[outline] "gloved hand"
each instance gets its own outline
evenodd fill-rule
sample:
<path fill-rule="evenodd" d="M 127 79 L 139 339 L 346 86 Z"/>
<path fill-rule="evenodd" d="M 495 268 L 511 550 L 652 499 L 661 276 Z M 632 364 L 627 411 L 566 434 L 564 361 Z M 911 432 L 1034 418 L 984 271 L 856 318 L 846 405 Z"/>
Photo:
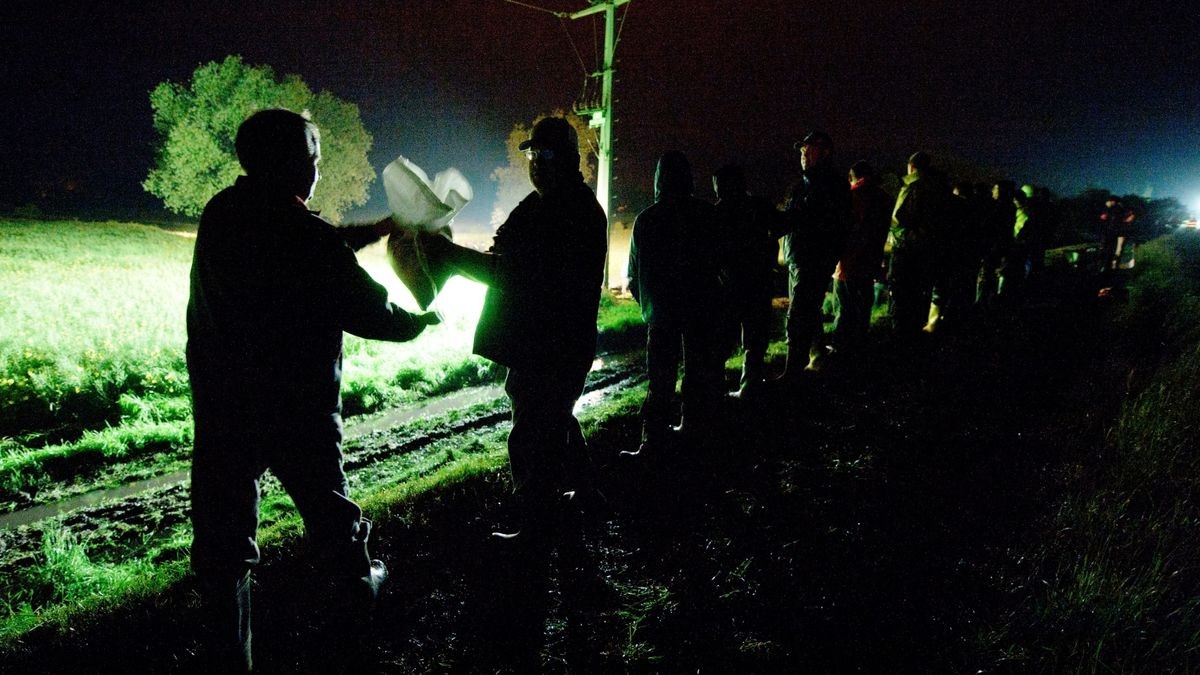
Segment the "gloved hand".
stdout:
<path fill-rule="evenodd" d="M 427 257 L 434 260 L 439 260 L 445 257 L 451 248 L 452 243 L 449 237 L 441 232 L 431 232 L 424 230 L 417 231 L 417 242 Z"/>
<path fill-rule="evenodd" d="M 414 315 L 417 322 L 421 325 L 425 327 L 437 325 L 442 322 L 442 317 L 435 311 L 433 312 L 425 312 Z"/>
<path fill-rule="evenodd" d="M 381 237 L 390 236 L 397 227 L 391 215 L 389 215 L 373 224 L 374 232 Z"/>

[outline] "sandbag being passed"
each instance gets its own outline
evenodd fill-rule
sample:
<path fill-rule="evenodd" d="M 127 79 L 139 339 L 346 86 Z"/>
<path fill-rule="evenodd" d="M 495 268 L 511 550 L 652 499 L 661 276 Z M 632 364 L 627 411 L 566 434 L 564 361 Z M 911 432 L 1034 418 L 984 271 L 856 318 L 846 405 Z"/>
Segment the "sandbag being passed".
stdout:
<path fill-rule="evenodd" d="M 427 257 L 416 236 L 418 231 L 442 232 L 452 237 L 450 225 L 454 217 L 473 197 L 473 190 L 461 172 L 454 168 L 449 168 L 437 174 L 432 182 L 420 167 L 401 156 L 383 170 L 383 181 L 393 219 L 400 228 L 389 239 L 387 248 L 389 264 L 423 310 L 427 309 L 452 273 L 448 267 Z"/>

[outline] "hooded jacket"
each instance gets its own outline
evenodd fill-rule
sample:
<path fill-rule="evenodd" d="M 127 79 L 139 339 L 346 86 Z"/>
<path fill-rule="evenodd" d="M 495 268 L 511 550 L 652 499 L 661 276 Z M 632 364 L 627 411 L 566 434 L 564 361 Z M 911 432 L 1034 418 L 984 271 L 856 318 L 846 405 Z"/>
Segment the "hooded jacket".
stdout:
<path fill-rule="evenodd" d="M 865 176 L 851 185 L 851 223 L 845 248 L 835 272 L 835 278 L 842 281 L 864 279 L 869 280 L 879 273 L 883 257 L 884 247 L 890 225 L 891 199 L 873 176 Z"/>
<path fill-rule="evenodd" d="M 932 253 L 946 228 L 950 193 L 944 183 L 935 175 L 924 173 L 913 173 L 904 178 L 904 185 L 897 197 L 892 215 L 891 234 L 894 250 L 920 250 L 926 253 Z"/>
<path fill-rule="evenodd" d="M 693 185 L 690 166 L 681 153 L 667 153 L 658 162 L 655 178 L 656 203 L 640 212 L 635 221 L 632 236 L 628 272 L 630 291 L 640 305 L 643 318 L 648 324 L 661 321 L 676 322 L 700 315 L 719 302 L 720 285 L 717 252 L 718 235 L 715 209 L 711 204 L 692 196 Z"/>

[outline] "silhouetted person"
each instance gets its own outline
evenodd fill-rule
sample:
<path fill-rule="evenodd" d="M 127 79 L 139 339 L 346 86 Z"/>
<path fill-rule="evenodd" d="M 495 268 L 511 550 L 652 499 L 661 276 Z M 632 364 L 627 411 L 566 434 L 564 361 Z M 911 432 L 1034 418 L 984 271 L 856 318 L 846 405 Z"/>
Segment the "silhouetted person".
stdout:
<path fill-rule="evenodd" d="M 858 161 L 849 170 L 851 202 L 850 226 L 846 244 L 834 273 L 834 294 L 837 301 L 838 311 L 833 333 L 835 348 L 844 356 L 862 347 L 869 328 L 874 298 L 874 284 L 883 256 L 884 247 L 890 224 L 892 200 L 881 187 L 878 175 L 866 161 Z"/>
<path fill-rule="evenodd" d="M 786 324 L 788 347 L 787 364 L 780 381 L 793 383 L 802 370 L 819 368 L 819 358 L 824 354 L 822 307 L 837 262 L 842 252 L 850 219 L 850 190 L 844 174 L 835 169 L 831 161 L 832 141 L 826 132 L 812 131 L 793 146 L 800 151 L 802 171 L 801 179 L 790 187 L 784 210 L 787 233 L 784 245 L 790 280 L 789 307 Z"/>
<path fill-rule="evenodd" d="M 929 318 L 938 240 L 944 230 L 948 192 L 944 183 L 932 170 L 930 155 L 924 152 L 916 152 L 909 158 L 904 185 L 896 199 L 891 222 L 892 255 L 889 279 L 892 294 L 890 312 L 894 331 L 898 336 L 909 337 L 918 333 L 926 324 Z"/>
<path fill-rule="evenodd" d="M 305 207 L 318 180 L 319 132 L 304 116 L 277 108 L 252 114 L 237 130 L 236 153 L 246 174 L 210 200 L 200 219 L 191 274 L 191 292 L 187 312 L 187 361 L 192 390 L 195 432 L 191 477 L 193 530 L 192 562 L 201 588 L 207 623 L 205 646 L 218 662 L 216 672 L 250 669 L 250 568 L 260 559 L 256 539 L 260 477 L 268 467 L 295 501 L 316 555 L 316 568 L 330 578 L 327 600 L 364 610 L 386 576 L 384 564 L 370 559 L 366 548 L 371 525 L 348 495 L 348 484 L 342 469 L 340 395 L 343 331 L 372 339 L 403 341 L 416 337 L 433 318 L 412 315 L 387 301 L 387 291 L 360 268 L 346 238 L 363 246 L 391 229 L 387 220 L 373 226 L 336 229 Z"/>
<path fill-rule="evenodd" d="M 1013 191 L 1013 201 L 1015 210 L 1012 240 L 1004 257 L 999 273 L 998 294 L 1001 299 L 1010 303 L 1019 301 L 1023 294 L 1032 251 L 1032 242 L 1041 226 L 1040 217 L 1031 198 L 1032 189 L 1027 192 L 1023 189 Z"/>
<path fill-rule="evenodd" d="M 933 283 L 930 309 L 927 323 L 923 329 L 927 332 L 937 332 L 947 325 L 957 323 L 964 312 L 974 302 L 974 273 L 978 263 L 971 252 L 973 235 L 968 217 L 969 205 L 960 188 L 956 186 L 945 194 L 943 222 L 940 234 L 936 239 L 933 255 Z M 965 282 L 969 270 L 970 285 Z"/>
<path fill-rule="evenodd" d="M 718 242 L 725 282 L 725 295 L 729 312 L 727 329 L 733 345 L 740 341 L 745 355 L 737 396 L 753 395 L 764 382 L 764 363 L 770 327 L 772 292 L 772 274 L 778 259 L 778 244 L 779 214 L 768 200 L 748 193 L 744 173 L 739 166 L 725 165 L 713 174 L 713 188 L 717 197 L 716 208 L 720 237 Z"/>
<path fill-rule="evenodd" d="M 1130 234 L 1135 216 L 1133 212 L 1125 207 L 1116 195 L 1109 195 L 1106 199 L 1104 208 L 1099 216 L 1099 258 L 1098 262 L 1101 291 L 1103 294 L 1114 284 L 1115 272 L 1118 268 L 1124 250 L 1130 240 Z"/>
<path fill-rule="evenodd" d="M 511 400 L 513 426 L 507 442 L 519 520 L 511 531 L 494 533 L 502 539 L 545 540 L 555 527 L 555 521 L 566 497 L 593 496 L 586 443 L 573 412 L 594 359 L 597 335 L 596 323 L 606 251 L 606 216 L 581 175 L 577 133 L 564 118 L 548 117 L 536 123 L 529 138 L 519 145 L 529 159 L 529 177 L 534 190 L 522 200 L 496 232 L 491 251 L 484 253 L 456 245 L 437 235 L 426 239 L 430 255 L 442 258 L 463 275 L 489 286 L 474 340 L 474 353 L 508 368 L 505 390 Z"/>
<path fill-rule="evenodd" d="M 1012 233 L 1016 217 L 1016 209 L 1014 201 L 1015 184 L 1011 181 L 1001 180 L 992 185 L 992 200 L 987 209 L 982 228 L 983 238 L 982 248 L 984 252 L 977 288 L 976 301 L 978 305 L 990 305 L 994 303 L 999 292 L 998 273 L 1007 255 L 1012 242 Z"/>
<path fill-rule="evenodd" d="M 1059 210 L 1053 200 L 1050 191 L 1044 187 L 1034 187 L 1030 202 L 1030 207 L 1035 215 L 1036 228 L 1027 235 L 1029 246 L 1029 261 L 1028 278 L 1032 281 L 1039 281 L 1044 271 L 1045 263 L 1045 253 L 1054 239 L 1060 223 L 1061 216 Z"/>
<path fill-rule="evenodd" d="M 992 200 L 969 182 L 961 182 L 956 184 L 947 199 L 945 234 L 940 243 L 935 271 L 933 306 L 927 329 L 934 330 L 947 324 L 958 325 L 972 311 L 975 301 L 978 274 L 983 260 L 983 218 Z"/>
<path fill-rule="evenodd" d="M 628 272 L 630 291 L 639 303 L 647 328 L 648 392 L 642 408 L 643 425 L 641 450 L 662 445 L 670 428 L 675 388 L 681 357 L 683 364 L 681 431 L 696 435 L 713 420 L 713 402 L 720 396 L 722 365 L 717 342 L 722 292 L 716 250 L 718 239 L 715 207 L 692 196 L 694 186 L 690 164 L 682 153 L 670 150 L 659 159 L 655 177 L 655 203 L 638 214 L 633 227 Z"/>

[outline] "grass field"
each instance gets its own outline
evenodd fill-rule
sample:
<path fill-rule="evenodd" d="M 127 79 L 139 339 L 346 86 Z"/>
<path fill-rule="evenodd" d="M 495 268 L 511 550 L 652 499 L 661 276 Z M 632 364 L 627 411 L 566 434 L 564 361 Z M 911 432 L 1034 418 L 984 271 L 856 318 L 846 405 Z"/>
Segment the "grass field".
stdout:
<path fill-rule="evenodd" d="M 190 405 L 184 353 L 188 273 L 194 240 L 185 233 L 131 223 L 0 220 L 0 332 L 0 509 L 15 509 L 20 496 L 101 466 L 130 465 L 130 472 L 108 470 L 110 482 L 142 477 L 154 470 L 134 464 L 147 456 L 158 462 L 184 457 L 190 444 Z M 497 379 L 501 373 L 469 352 L 485 288 L 457 277 L 450 280 L 434 305 L 444 320 L 412 342 L 397 344 L 345 337 L 344 412 L 349 416 L 377 411 L 402 403 Z M 381 243 L 359 252 L 360 263 L 388 289 L 394 302 L 415 311 L 416 303 L 388 268 Z M 641 324 L 636 305 L 606 298 L 601 318 L 602 330 L 621 332 Z M 482 246 L 485 238 L 479 235 L 466 244 Z"/>
<path fill-rule="evenodd" d="M 194 238 L 187 233 L 131 223 L 107 222 L 0 220 L 0 409 L 0 510 L 13 510 L 31 502 L 51 502 L 71 490 L 107 487 L 186 468 L 191 443 L 190 399 L 184 355 L 188 278 Z M 116 599 L 155 592 L 183 576 L 191 529 L 179 515 L 159 515 L 144 534 L 113 531 L 111 545 L 86 544 L 55 521 L 40 526 L 42 563 L 7 576 L 0 588 L 0 610 L 5 614 L 0 633 L 7 640 L 56 617 L 73 616 Z M 485 288 L 457 277 L 446 285 L 435 304 L 444 321 L 410 343 L 394 344 L 346 336 L 343 392 L 346 415 L 366 413 L 499 378 L 500 372 L 469 352 Z M 478 439 L 454 438 L 454 447 L 375 466 L 353 478 L 355 495 L 368 497 L 382 490 L 428 490 L 430 477 L 463 463 L 496 468 L 504 439 L 492 433 Z M 262 512 L 265 542 L 301 529 L 290 500 L 267 481 Z M 359 251 L 359 261 L 401 306 L 415 310 L 416 303 L 388 268 L 381 244 Z M 628 332 L 641 324 L 636 304 L 604 297 L 600 328 L 610 333 Z M 465 244 L 482 247 L 482 236 Z"/>
<path fill-rule="evenodd" d="M 173 397 L 188 393 L 183 358 L 185 312 L 192 239 L 150 227 L 127 223 L 39 222 L 0 221 L 0 310 L 6 318 L 0 329 L 0 400 L 4 404 L 0 434 L 33 444 L 77 436 L 84 430 L 120 422 L 123 411 L 139 407 L 135 399 L 146 396 Z M 407 345 L 373 344 L 352 337 L 347 340 L 347 384 L 350 412 L 368 411 L 405 396 L 423 394 L 459 372 L 468 360 L 471 330 L 482 300 L 483 287 L 455 278 L 438 301 L 446 322 Z M 363 252 L 363 264 L 388 287 L 395 302 L 415 310 L 415 304 L 387 268 L 379 245 Z"/>
<path fill-rule="evenodd" d="M 1121 308 L 1109 359 L 1124 369 L 1123 378 L 1109 384 L 1126 389 L 1120 408 L 1097 447 L 1083 447 L 1065 475 L 1065 495 L 1056 506 L 1043 535 L 1025 553 L 1031 573 L 1010 580 L 1019 606 L 1002 622 L 997 641 L 1022 672 L 1194 672 L 1200 663 L 1200 574 L 1196 573 L 1200 550 L 1195 534 L 1200 515 L 1200 426 L 1196 422 L 1200 391 L 1200 235 L 1183 231 L 1139 247 L 1137 267 L 1128 285 L 1129 302 Z"/>

